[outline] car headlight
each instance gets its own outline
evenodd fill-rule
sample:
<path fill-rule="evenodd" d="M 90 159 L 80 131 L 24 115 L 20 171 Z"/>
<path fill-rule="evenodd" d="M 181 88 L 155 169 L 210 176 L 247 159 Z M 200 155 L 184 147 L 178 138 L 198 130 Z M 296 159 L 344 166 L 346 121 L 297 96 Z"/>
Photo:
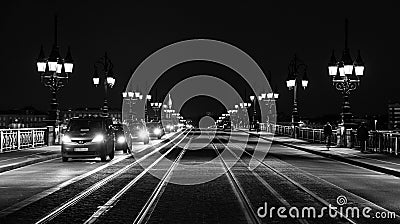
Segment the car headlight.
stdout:
<path fill-rule="evenodd" d="M 141 130 L 139 133 L 139 137 L 142 138 L 146 138 L 147 136 L 147 131 Z"/>
<path fill-rule="evenodd" d="M 62 137 L 62 141 L 63 143 L 67 143 L 71 142 L 71 138 L 67 135 L 65 135 Z"/>
<path fill-rule="evenodd" d="M 123 136 L 119 136 L 117 140 L 117 142 L 121 144 L 125 142 L 125 137 Z"/>
<path fill-rule="evenodd" d="M 155 128 L 153 132 L 155 135 L 160 135 L 161 133 L 161 129 L 159 128 Z"/>
<path fill-rule="evenodd" d="M 92 142 L 96 142 L 96 143 L 100 142 L 104 140 L 104 136 L 101 134 L 96 135 L 93 139 Z"/>
<path fill-rule="evenodd" d="M 172 126 L 170 125 L 165 126 L 168 128 L 166 129 L 172 129 Z"/>

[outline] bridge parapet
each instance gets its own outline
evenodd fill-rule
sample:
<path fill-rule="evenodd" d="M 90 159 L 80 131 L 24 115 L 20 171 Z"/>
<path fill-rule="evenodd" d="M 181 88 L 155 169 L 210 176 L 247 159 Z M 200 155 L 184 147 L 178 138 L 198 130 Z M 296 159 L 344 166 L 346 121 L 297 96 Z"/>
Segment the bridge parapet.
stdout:
<path fill-rule="evenodd" d="M 6 152 L 8 151 L 17 150 L 25 148 L 34 148 L 38 146 L 42 146 L 46 144 L 46 136 L 47 128 L 22 128 L 20 129 L 0 129 L 0 153 Z"/>
<path fill-rule="evenodd" d="M 371 151 L 376 152 L 387 153 L 396 155 L 400 154 L 400 133 L 391 131 L 385 131 L 379 130 L 377 131 L 369 131 L 369 137 L 367 141 L 367 148 Z M 325 137 L 322 129 L 316 129 L 305 127 L 301 127 L 295 126 L 274 124 L 271 130 L 275 130 L 275 134 L 292 137 L 293 137 L 296 130 L 298 134 L 297 138 L 317 143 L 325 143 Z M 332 130 L 333 133 L 331 141 L 332 143 L 336 143 L 340 142 L 340 138 L 346 137 L 347 147 L 352 148 L 360 148 L 360 143 L 357 137 L 357 130 L 353 129 L 346 129 L 346 134 L 340 133 L 340 130 Z"/>

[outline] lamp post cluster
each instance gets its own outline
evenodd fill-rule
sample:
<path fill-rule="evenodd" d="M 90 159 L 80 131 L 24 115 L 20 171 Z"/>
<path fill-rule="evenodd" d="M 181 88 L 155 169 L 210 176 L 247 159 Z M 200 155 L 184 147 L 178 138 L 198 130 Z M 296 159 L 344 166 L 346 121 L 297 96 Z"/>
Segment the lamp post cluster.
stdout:
<path fill-rule="evenodd" d="M 238 105 L 233 106 L 236 108 L 234 109 L 228 110 L 229 115 L 231 119 L 233 126 L 233 128 L 238 128 Z"/>
<path fill-rule="evenodd" d="M 108 57 L 107 52 L 105 52 L 105 55 L 98 60 L 94 65 L 93 84 L 97 87 L 99 86 L 104 88 L 104 101 L 102 111 L 103 111 L 103 115 L 107 116 L 108 114 L 108 89 L 113 87 L 115 83 L 115 80 L 113 70 L 113 64 L 109 58 Z M 99 75 L 98 68 L 99 67 L 101 71 Z"/>
<path fill-rule="evenodd" d="M 273 106 L 276 105 L 276 101 L 277 101 L 279 97 L 279 93 L 272 91 L 273 92 L 265 93 L 260 93 L 262 94 L 258 96 L 259 101 L 260 101 L 264 102 L 266 106 L 268 111 L 267 114 L 267 132 L 273 132 L 272 127 L 271 129 L 272 121 L 276 121 L 276 113 L 273 113 L 272 110 Z"/>
<path fill-rule="evenodd" d="M 343 97 L 342 112 L 341 121 L 343 126 L 352 126 L 352 116 L 350 110 L 349 95 L 352 90 L 355 90 L 360 83 L 360 79 L 364 73 L 364 64 L 360 54 L 360 50 L 358 50 L 358 54 L 355 60 L 352 60 L 348 46 L 348 21 L 346 18 L 345 23 L 345 46 L 342 55 L 341 60 L 337 61 L 333 50 L 328 66 L 328 70 L 329 74 L 332 78 L 333 84 L 337 90 L 341 92 Z"/>
<path fill-rule="evenodd" d="M 136 115 L 133 111 L 133 106 L 138 102 L 136 101 L 141 100 L 144 98 L 142 94 L 141 93 L 137 91 L 133 92 L 134 91 L 130 91 L 128 92 L 124 92 L 122 93 L 123 99 L 129 102 L 129 113 L 128 119 L 132 121 L 135 120 Z M 151 99 L 151 96 L 147 94 L 146 99 Z"/>
<path fill-rule="evenodd" d="M 155 113 L 156 122 L 157 121 L 161 120 L 160 119 L 160 117 L 159 112 L 162 105 L 162 103 L 160 102 L 151 102 L 150 104 Z"/>
<path fill-rule="evenodd" d="M 309 79 L 308 81 L 307 72 L 307 65 L 297 57 L 296 53 L 293 58 L 290 62 L 288 68 L 288 76 L 286 82 L 287 86 L 291 91 L 293 88 L 293 100 L 292 121 L 292 125 L 294 126 L 298 126 L 300 119 L 299 120 L 298 108 L 298 104 L 297 100 L 298 94 L 297 92 L 300 85 L 305 89 L 308 85 Z"/>
<path fill-rule="evenodd" d="M 57 126 L 60 120 L 59 115 L 58 105 L 57 98 L 57 92 L 67 83 L 69 78 L 72 73 L 73 69 L 73 60 L 71 54 L 70 47 L 69 47 L 65 58 L 61 58 L 59 48 L 57 41 L 57 14 L 55 17 L 54 39 L 54 43 L 51 51 L 49 57 L 46 57 L 42 45 L 36 63 L 37 67 L 37 71 L 40 75 L 41 81 L 45 86 L 49 87 L 52 95 L 51 104 L 51 110 L 49 114 L 49 125 Z"/>
<path fill-rule="evenodd" d="M 251 121 L 250 126 L 249 130 L 250 129 L 251 130 L 252 129 L 256 129 L 256 119 L 255 121 L 256 113 L 256 101 L 255 103 L 256 97 L 252 95 L 250 96 L 250 100 L 252 103 L 253 108 Z M 251 105 L 250 103 L 250 105 L 249 108 Z"/>

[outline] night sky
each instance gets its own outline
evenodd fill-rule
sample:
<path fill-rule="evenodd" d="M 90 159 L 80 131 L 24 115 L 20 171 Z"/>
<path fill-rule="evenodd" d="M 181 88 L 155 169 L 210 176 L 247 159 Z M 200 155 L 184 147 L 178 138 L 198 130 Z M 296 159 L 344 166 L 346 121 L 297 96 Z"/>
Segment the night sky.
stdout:
<path fill-rule="evenodd" d="M 67 46 L 71 46 L 72 56 L 75 62 L 74 72 L 68 85 L 61 90 L 58 97 L 60 108 L 98 107 L 102 106 L 102 90 L 92 85 L 93 63 L 107 51 L 113 63 L 116 76 L 116 84 L 110 92 L 109 105 L 113 108 L 121 108 L 122 94 L 130 77 L 130 70 L 135 68 L 147 57 L 155 51 L 170 44 L 187 39 L 207 38 L 226 42 L 243 50 L 255 60 L 264 72 L 272 71 L 272 84 L 280 94 L 278 105 L 278 112 L 291 115 L 292 93 L 286 87 L 287 67 L 295 52 L 308 66 L 309 88 L 299 91 L 299 112 L 302 117 L 316 117 L 324 115 L 339 114 L 341 110 L 341 96 L 334 88 L 327 72 L 327 65 L 333 48 L 339 59 L 344 46 L 344 19 L 349 18 L 349 45 L 353 61 L 359 48 L 366 67 L 365 75 L 361 81 L 361 86 L 351 94 L 352 111 L 356 116 L 380 114 L 386 114 L 388 101 L 400 101 L 399 87 L 400 77 L 397 65 L 400 59 L 399 8 L 391 3 L 355 1 L 349 1 L 312 4 L 301 3 L 276 5 L 268 4 L 259 5 L 247 3 L 228 5 L 205 3 L 199 1 L 184 5 L 170 5 L 153 2 L 146 4 L 137 4 L 135 0 L 124 3 L 116 1 L 97 1 L 72 3 L 68 1 L 9 1 L 1 6 L 0 20 L 2 45 L 0 55 L 2 69 L 0 110 L 14 109 L 29 106 L 46 111 L 50 108 L 50 91 L 41 84 L 35 63 L 42 43 L 48 57 L 53 43 L 54 26 L 53 21 L 54 14 L 58 12 L 58 40 L 62 57 L 66 54 Z M 162 80 L 181 80 L 188 74 L 206 73 L 211 74 L 232 73 L 229 69 L 225 69 L 207 62 L 193 62 L 193 65 L 180 65 L 165 73 Z M 171 82 L 159 81 L 157 87 L 159 98 L 171 88 Z M 192 111 L 200 110 L 212 110 L 214 104 L 192 103 Z M 233 75 L 228 81 L 244 96 L 244 89 Z"/>

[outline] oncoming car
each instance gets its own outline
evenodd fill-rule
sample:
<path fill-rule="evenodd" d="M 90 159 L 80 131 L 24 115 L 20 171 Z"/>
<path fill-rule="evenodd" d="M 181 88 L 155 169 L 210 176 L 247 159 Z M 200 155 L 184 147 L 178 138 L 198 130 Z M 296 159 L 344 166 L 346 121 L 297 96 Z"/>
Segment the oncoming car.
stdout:
<path fill-rule="evenodd" d="M 142 121 L 137 121 L 132 123 L 131 123 L 128 125 L 130 140 L 135 141 L 143 142 L 144 144 L 148 144 L 150 140 L 149 132 L 147 130 L 145 123 Z"/>
<path fill-rule="evenodd" d="M 108 155 L 111 161 L 114 157 L 114 149 L 115 145 L 114 138 L 114 132 L 112 126 L 112 119 L 109 117 L 84 117 L 82 118 L 72 118 L 69 123 L 66 131 L 62 139 L 61 149 L 63 162 L 67 162 L 69 158 L 85 158 L 100 157 L 102 161 L 106 161 Z"/>
<path fill-rule="evenodd" d="M 157 137 L 159 140 L 165 133 L 164 128 L 163 128 L 161 123 L 159 122 L 147 122 L 146 125 L 148 131 L 150 136 L 153 137 Z"/>
<path fill-rule="evenodd" d="M 114 124 L 113 127 L 114 127 L 115 135 L 115 141 L 116 139 L 115 148 L 117 150 L 123 150 L 124 153 L 130 152 L 130 148 L 128 146 L 127 140 L 125 136 L 124 129 L 124 125 L 122 124 Z M 126 126 L 125 129 L 127 129 Z"/>

